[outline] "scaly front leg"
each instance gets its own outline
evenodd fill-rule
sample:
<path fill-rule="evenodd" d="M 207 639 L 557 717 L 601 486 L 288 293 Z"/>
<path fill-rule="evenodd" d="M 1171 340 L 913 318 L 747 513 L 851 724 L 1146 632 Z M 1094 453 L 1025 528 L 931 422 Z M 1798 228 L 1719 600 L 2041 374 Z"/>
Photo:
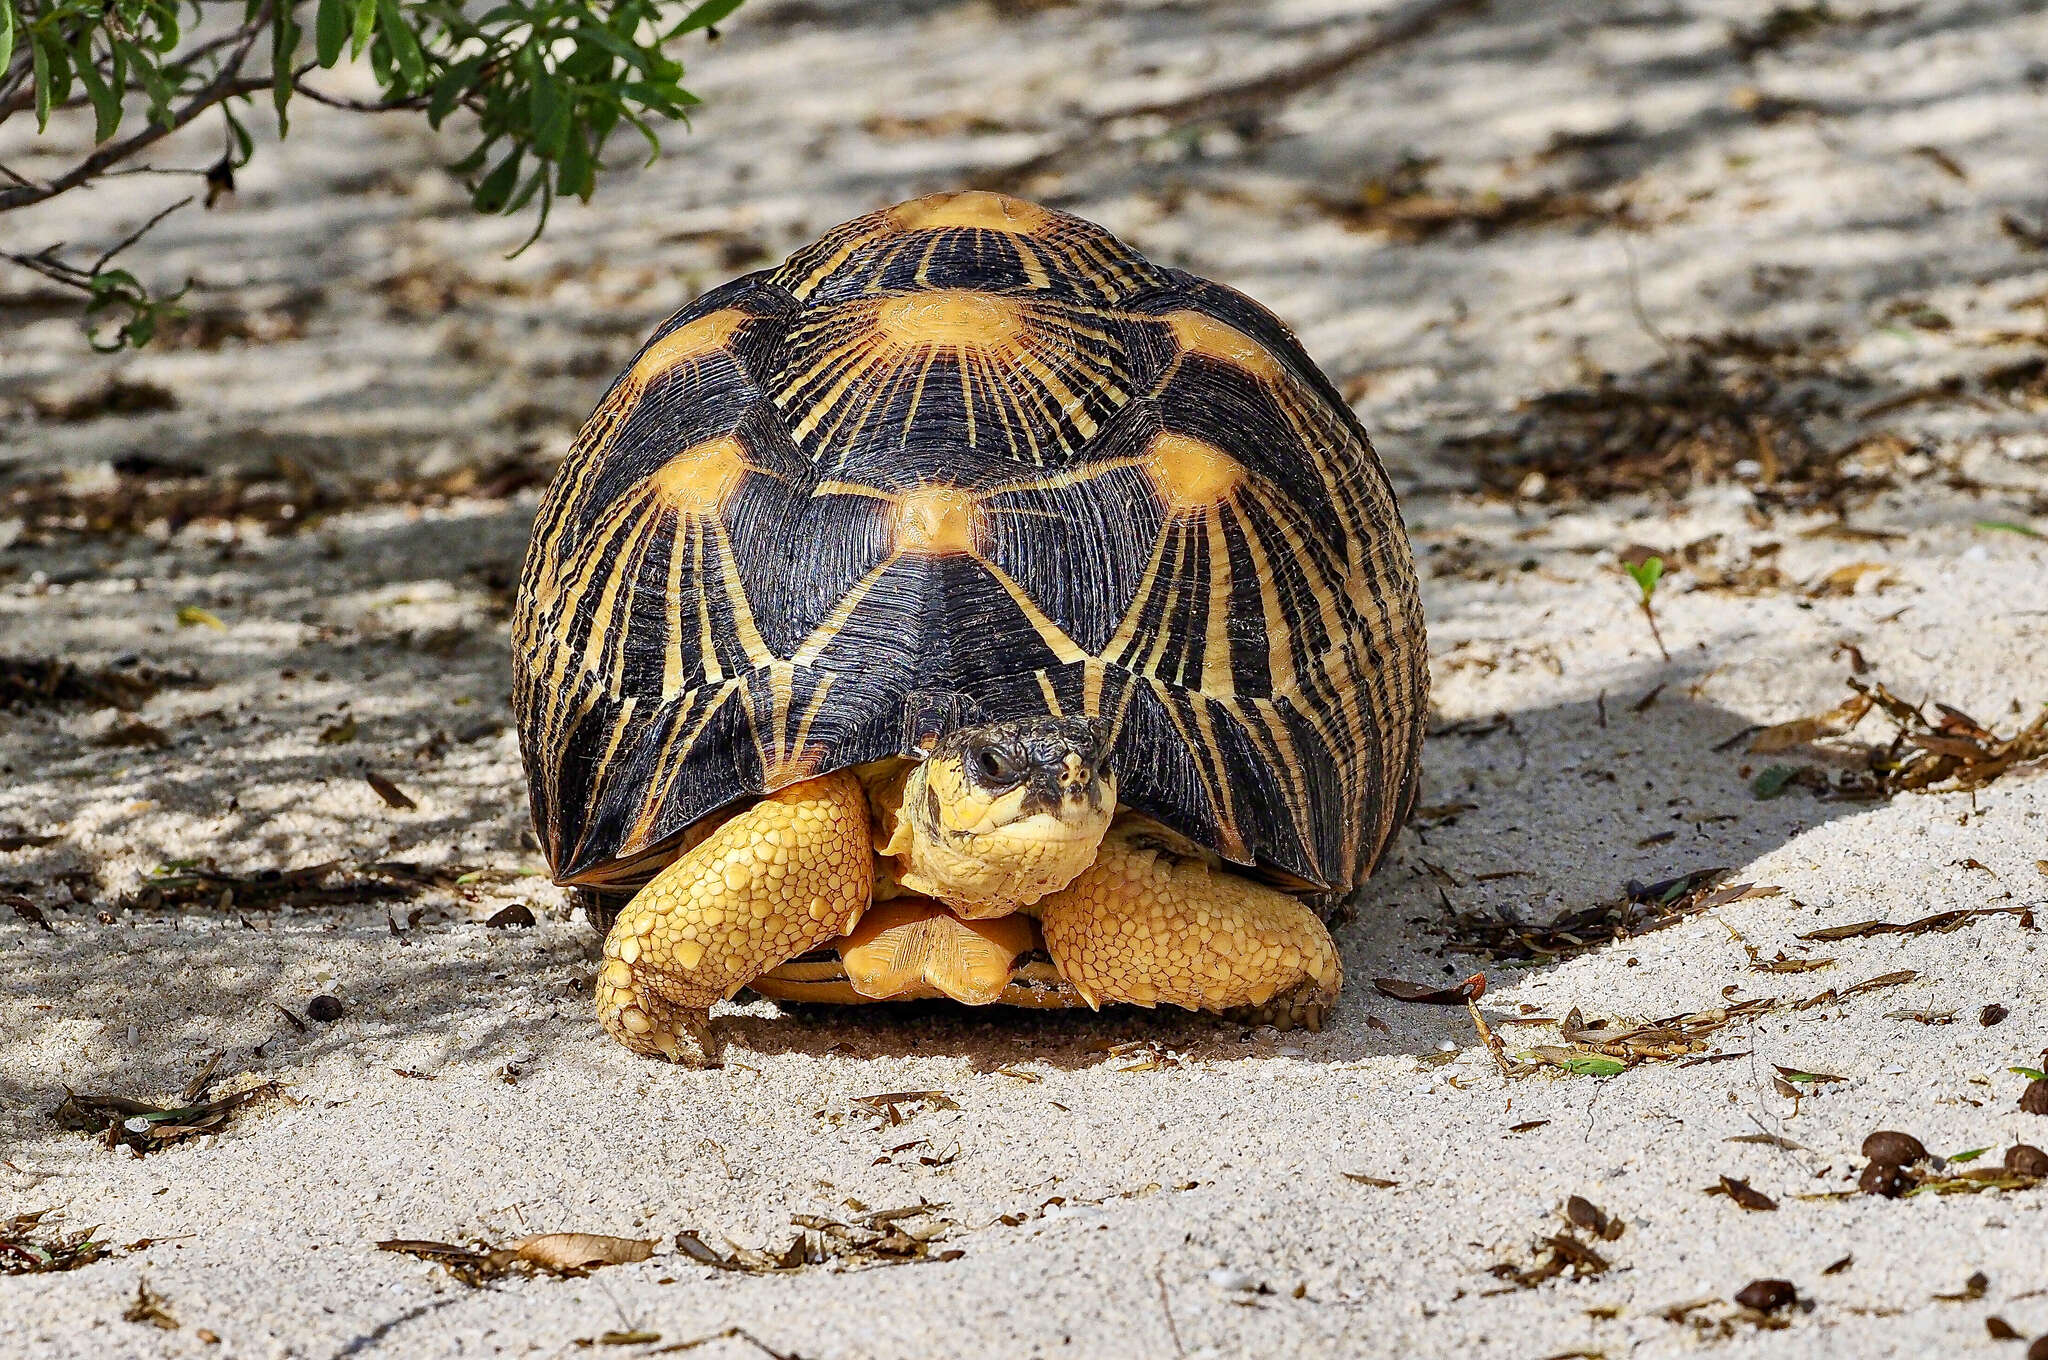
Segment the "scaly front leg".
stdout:
<path fill-rule="evenodd" d="M 869 813 L 862 787 L 850 773 L 841 772 L 782 789 L 736 816 L 660 872 L 622 910 L 607 936 L 596 992 L 599 1019 L 609 1033 L 635 1051 L 683 1061 L 685 1031 L 715 1060 L 708 1027 L 709 1007 L 785 961 L 853 928 L 870 901 L 874 868 Z"/>
<path fill-rule="evenodd" d="M 1316 1015 L 1335 1000 L 1343 980 L 1335 946 L 1325 924 L 1297 898 L 1237 875 L 1212 869 L 1203 858 L 1181 854 L 1137 826 L 1116 825 L 1109 832 L 1094 863 L 1067 888 L 1041 901 L 1036 908 L 1048 951 L 1062 974 L 1092 1007 L 1114 1001 L 1149 1006 L 1163 1003 L 1196 1010 L 1223 1011 L 1284 999 L 1292 1010 Z"/>

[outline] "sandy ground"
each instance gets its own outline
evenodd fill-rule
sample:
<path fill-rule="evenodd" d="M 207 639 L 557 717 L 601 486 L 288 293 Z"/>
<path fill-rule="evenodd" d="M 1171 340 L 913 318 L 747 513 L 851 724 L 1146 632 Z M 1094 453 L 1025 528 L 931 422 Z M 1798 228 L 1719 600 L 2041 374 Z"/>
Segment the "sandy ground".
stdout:
<path fill-rule="evenodd" d="M 761 3 L 691 64 L 706 109 L 658 168 L 625 174 L 514 261 L 522 224 L 474 220 L 418 127 L 301 109 L 289 148 L 265 147 L 230 210 L 174 216 L 137 258 L 161 283 L 196 276 L 194 324 L 140 357 L 91 358 L 61 305 L 23 290 L 0 302 L 0 655 L 187 673 L 132 714 L 77 702 L 0 713 L 0 889 L 42 914 L 0 917 L 0 1221 L 39 1210 L 118 1246 L 82 1270 L 0 1277 L 0 1349 L 11 1355 L 422 1356 L 640 1354 L 741 1328 L 693 1355 L 2018 1356 L 1984 1321 L 2048 1334 L 2048 1189 L 1886 1199 L 1852 1194 L 1864 1134 L 1899 1127 L 1942 1154 L 2048 1138 L 2017 1099 L 2048 1038 L 2042 935 L 2019 913 L 1973 916 L 1954 932 L 1801 941 L 1826 926 L 2048 901 L 2048 778 L 2019 771 L 1976 791 L 1856 801 L 1751 791 L 1764 766 L 1854 757 L 1746 752 L 1742 731 L 1831 709 L 1856 664 L 1909 701 L 1941 700 L 2009 733 L 2048 701 L 2048 265 L 2038 132 L 2048 121 L 2048 17 L 2038 5 L 1850 3 L 1807 25 L 1749 4 L 1429 5 Z M 1341 942 L 1350 986 L 1323 1033 L 1279 1034 L 1172 1015 L 733 1009 L 723 1071 L 653 1066 L 602 1038 L 588 1008 L 594 937 L 536 870 L 507 703 L 507 594 L 542 477 L 609 375 L 668 308 L 859 210 L 963 182 L 1003 184 L 1097 218 L 1156 256 L 1233 282 L 1289 318 L 1368 421 L 1401 489 L 1424 572 L 1436 688 L 1427 803 Z M 1838 993 L 1806 1009 L 1750 1007 L 1684 1056 L 1601 1075 L 1502 1076 L 1463 1011 L 1386 1000 L 1369 978 L 1448 981 L 1480 967 L 1509 1052 L 1563 1041 L 1533 1018 L 1645 1019 Z M 1780 891 L 1550 958 L 1485 960 L 1456 950 L 1487 917 L 1536 923 L 1708 866 Z M 217 1054 L 216 1094 L 278 1081 L 218 1132 L 139 1158 L 54 1123 L 63 1090 L 171 1099 Z M 647 1263 L 470 1288 L 378 1239 L 507 1240 L 558 1229 L 656 1239 Z M 839 1221 L 913 1205 L 928 1259 L 749 1274 L 695 1263 L 675 1236 L 781 1251 L 799 1214 Z M 148 893 L 165 865 L 209 858 L 224 872 L 405 861 L 412 877 L 298 906 Z M 154 210 L 164 183 L 142 176 L 7 221 L 10 242 L 110 243 Z M 1592 1268 L 1524 1287 L 1576 1193 L 1627 1225 Z M 245 474 L 246 516 L 187 516 L 148 488 L 180 463 Z M 1615 557 L 1639 543 L 1681 562 L 1658 590 L 1661 658 Z M 1676 421 L 1699 424 L 1667 495 L 1630 470 Z M 1760 1276 L 1793 1281 L 1802 1303 L 1765 1321 L 1729 1301 Z M 1703 1192 L 1725 1173 L 1777 1201 L 1766 1213 Z M 1379 32 L 1392 40 L 1332 72 L 1317 61 Z M 127 1319 L 143 1282 L 175 1328 Z M 364 772 L 393 780 L 417 807 L 387 807 Z M 1778 1089 L 1773 1065 L 1843 1079 Z M 157 161 L 205 163 L 213 130 Z M 862 1096 L 943 1092 L 887 1111 Z M 99 415 L 124 390 L 155 410 Z M 521 903 L 537 926 L 482 924 Z"/>

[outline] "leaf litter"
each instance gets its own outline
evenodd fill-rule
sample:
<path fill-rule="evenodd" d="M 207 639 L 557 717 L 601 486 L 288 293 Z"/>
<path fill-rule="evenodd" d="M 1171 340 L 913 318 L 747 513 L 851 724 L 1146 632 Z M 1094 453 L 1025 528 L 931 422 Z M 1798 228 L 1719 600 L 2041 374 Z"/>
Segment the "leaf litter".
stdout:
<path fill-rule="evenodd" d="M 11 1275 L 61 1272 L 75 1270 L 98 1261 L 112 1249 L 111 1244 L 99 1238 L 97 1226 L 69 1233 L 44 1222 L 55 1212 L 47 1209 L 15 1215 L 0 1223 L 0 1274 Z"/>
<path fill-rule="evenodd" d="M 67 1089 L 65 1098 L 50 1114 L 62 1128 L 98 1135 L 109 1150 L 123 1144 L 144 1155 L 190 1139 L 219 1132 L 227 1125 L 233 1113 L 245 1106 L 283 1094 L 281 1086 L 273 1080 L 209 1101 L 198 1101 L 190 1087 L 184 1102 L 165 1105 L 109 1094 L 83 1094 Z"/>
<path fill-rule="evenodd" d="M 1571 956 L 1668 927 L 1690 917 L 1740 901 L 1776 896 L 1783 890 L 1776 886 L 1747 883 L 1716 886 L 1729 870 L 1713 866 L 1651 884 L 1629 883 L 1617 899 L 1571 911 L 1542 924 L 1520 921 L 1505 913 L 1451 912 L 1447 952 L 1477 955 L 1493 962 L 1548 961 Z"/>
<path fill-rule="evenodd" d="M 1853 695 L 1827 712 L 1766 727 L 1757 732 L 1748 747 L 1752 754 L 1776 754 L 1805 747 L 1852 760 L 1852 768 L 1832 770 L 1816 762 L 1771 765 L 1751 785 L 1758 798 L 1772 798 L 1794 787 L 1803 787 L 1829 798 L 1877 800 L 1908 792 L 1961 792 L 1981 789 L 2009 772 L 2048 762 L 2048 704 L 2027 724 L 2003 737 L 1957 708 L 1935 701 L 1936 718 L 1927 718 L 1923 705 L 1908 704 L 1879 682 L 1867 682 L 1852 676 L 1846 681 Z M 1894 733 L 1887 743 L 1844 743 L 1840 741 L 1874 710 L 1893 720 Z"/>
<path fill-rule="evenodd" d="M 481 1239 L 468 1246 L 424 1239 L 387 1239 L 376 1243 L 377 1249 L 435 1262 L 458 1281 L 474 1288 L 516 1274 L 580 1278 L 604 1266 L 642 1262 L 651 1257 L 655 1240 L 572 1232 L 533 1235 L 503 1247 L 494 1247 Z"/>

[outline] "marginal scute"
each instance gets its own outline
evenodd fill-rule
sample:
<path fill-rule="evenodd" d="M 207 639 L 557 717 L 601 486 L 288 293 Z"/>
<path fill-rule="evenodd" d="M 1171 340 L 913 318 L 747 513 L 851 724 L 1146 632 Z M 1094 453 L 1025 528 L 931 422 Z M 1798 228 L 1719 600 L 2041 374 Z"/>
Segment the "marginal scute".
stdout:
<path fill-rule="evenodd" d="M 652 476 L 654 495 L 681 516 L 698 519 L 714 517 L 748 469 L 744 447 L 731 436 L 721 436 L 688 448 L 660 467 Z"/>
<path fill-rule="evenodd" d="M 1230 499 L 1246 479 L 1246 469 L 1222 449 L 1196 437 L 1163 430 L 1147 446 L 1144 463 L 1146 472 L 1169 513 L 1176 516 L 1199 514 Z"/>
<path fill-rule="evenodd" d="M 899 204 L 887 211 L 886 218 L 897 230 L 974 229 L 1025 235 L 1043 228 L 1051 219 L 1051 214 L 1037 205 L 1002 194 L 983 190 L 936 194 Z"/>

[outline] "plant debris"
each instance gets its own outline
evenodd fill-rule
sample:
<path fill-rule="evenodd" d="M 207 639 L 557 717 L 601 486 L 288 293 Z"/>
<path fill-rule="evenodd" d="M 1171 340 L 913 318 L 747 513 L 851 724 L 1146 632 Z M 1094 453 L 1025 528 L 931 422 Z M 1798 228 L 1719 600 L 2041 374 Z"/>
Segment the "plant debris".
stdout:
<path fill-rule="evenodd" d="M 110 1249 L 110 1244 L 97 1238 L 97 1227 L 71 1233 L 54 1230 L 43 1223 L 52 1211 L 42 1210 L 16 1215 L 0 1223 L 0 1274 L 12 1275 L 61 1272 L 77 1269 L 100 1260 Z"/>
<path fill-rule="evenodd" d="M 278 1082 L 267 1082 L 215 1100 L 167 1107 L 119 1096 L 82 1094 L 67 1090 L 65 1099 L 50 1114 L 65 1129 L 100 1135 L 107 1148 L 125 1144 L 143 1155 L 194 1137 L 221 1131 L 234 1111 L 252 1102 L 281 1094 Z"/>
<path fill-rule="evenodd" d="M 1604 373 L 1590 384 L 1548 392 L 1524 401 L 1512 422 L 1446 442 L 1477 457 L 1482 484 L 1497 493 L 1527 500 L 1567 503 L 1633 494 L 1681 497 L 1700 486 L 1740 478 L 1771 508 L 1842 506 L 1853 494 L 1875 493 L 1892 483 L 1885 467 L 1866 468 L 1865 446 L 1884 443 L 1883 434 L 1837 441 L 1821 431 L 1839 416 L 1846 395 L 1871 385 L 1867 374 L 1829 361 L 1828 342 L 1771 341 L 1733 334 L 1675 339 L 1665 357 L 1626 378 Z"/>
<path fill-rule="evenodd" d="M 1563 1211 L 1568 1226 L 1564 1231 L 1541 1236 L 1535 1243 L 1536 1260 L 1526 1268 L 1504 1259 L 1490 1267 L 1491 1274 L 1526 1290 L 1559 1278 L 1587 1279 L 1599 1276 L 1611 1268 L 1611 1263 L 1578 1234 L 1583 1231 L 1595 1241 L 1613 1241 L 1624 1235 L 1625 1225 L 1582 1196 L 1574 1195 L 1568 1199 Z"/>
<path fill-rule="evenodd" d="M 1919 706 L 1906 703 L 1881 684 L 1851 677 L 1846 681 L 1854 695 L 1826 713 L 1761 729 L 1752 740 L 1750 751 L 1767 754 L 1832 741 L 1839 744 L 1822 749 L 1854 759 L 1854 768 L 1833 770 L 1813 763 L 1771 765 L 1752 782 L 1757 797 L 1772 798 L 1792 787 L 1805 787 L 1827 798 L 1871 800 L 1887 798 L 1906 792 L 1977 791 L 2009 772 L 2048 761 L 2048 706 L 2012 735 L 2002 737 L 1957 708 L 1935 702 L 1938 718 L 1930 721 Z M 1895 723 L 1890 742 L 1840 745 L 1839 741 L 1872 711 L 1880 711 Z"/>
<path fill-rule="evenodd" d="M 1869 920 L 1804 933 L 1797 937 L 1803 941 L 1829 942 L 1887 935 L 1917 935 L 1933 933 L 1952 933 L 1984 917 L 2002 915 L 2017 916 L 2024 929 L 2034 929 L 2032 908 L 2020 906 L 1961 909 L 1943 912 L 1904 923 L 1897 923 Z"/>
<path fill-rule="evenodd" d="M 164 1300 L 150 1291 L 145 1282 L 138 1280 L 135 1298 L 122 1315 L 125 1321 L 146 1325 L 169 1331 L 177 1330 L 180 1325 L 164 1306 Z"/>
<path fill-rule="evenodd" d="M 371 506 L 440 507 L 462 499 L 498 500 L 547 482 L 550 467 L 514 457 L 481 467 L 462 467 L 426 477 L 395 477 L 342 484 L 318 476 L 291 458 L 279 456 L 260 466 L 210 473 L 197 466 L 152 459 L 117 462 L 114 485 L 84 489 L 56 477 L 18 484 L 0 500 L 0 518 L 19 519 L 23 527 L 17 543 L 39 547 L 72 535 L 100 536 L 133 535 L 163 524 L 173 535 L 194 524 L 258 527 L 274 535 L 297 533 L 318 525 L 332 514 Z"/>
<path fill-rule="evenodd" d="M 958 1260 L 964 1253 L 957 1249 L 932 1250 L 953 1223 L 938 1213 L 949 1206 L 921 1200 L 915 1205 L 871 1211 L 848 1200 L 857 1213 L 849 1222 L 805 1213 L 790 1217 L 796 1233 L 788 1245 L 778 1250 L 763 1250 L 727 1243 L 724 1252 L 710 1246 L 698 1232 L 678 1233 L 676 1248 L 695 1263 L 723 1270 L 757 1274 L 787 1273 L 830 1262 L 852 1265 L 895 1265 L 927 1260 Z"/>
<path fill-rule="evenodd" d="M 514 1274 L 544 1274 L 577 1279 L 605 1266 L 635 1263 L 650 1259 L 655 1241 L 584 1233 L 552 1233 L 530 1236 L 505 1247 L 494 1247 L 480 1240 L 469 1246 L 431 1240 L 390 1239 L 377 1242 L 377 1249 L 434 1261 L 460 1282 L 475 1287 Z"/>
<path fill-rule="evenodd" d="M 97 708 L 111 708 L 133 713 L 166 687 L 203 687 L 198 675 L 138 665 L 84 668 L 72 662 L 49 658 L 0 657 L 0 711 L 23 707 L 78 703 Z"/>
<path fill-rule="evenodd" d="M 1375 978 L 1372 985 L 1383 995 L 1401 1001 L 1440 1005 L 1459 1005 L 1476 1000 L 1484 994 L 1486 987 L 1485 973 L 1476 973 L 1453 985 L 1418 984 L 1391 978 Z"/>
<path fill-rule="evenodd" d="M 1619 899 L 1567 913 L 1541 925 L 1523 923 L 1505 915 L 1452 912 L 1448 952 L 1479 955 L 1493 961 L 1509 960 L 1530 961 L 1568 957 L 1667 927 L 1689 917 L 1738 901 L 1775 896 L 1783 889 L 1749 883 L 1714 886 L 1729 870 L 1716 866 L 1648 885 L 1629 884 Z"/>
<path fill-rule="evenodd" d="M 336 860 L 290 869 L 269 868 L 237 873 L 224 871 L 212 858 L 167 861 L 146 875 L 140 887 L 123 896 L 117 904 L 121 909 L 150 911 L 196 907 L 220 910 L 355 904 L 369 901 L 410 899 L 429 889 L 454 889 L 476 880 L 467 866 L 428 866 L 398 861 L 348 863 Z"/>
<path fill-rule="evenodd" d="M 1719 1177 L 1716 1185 L 1707 1188 L 1705 1192 L 1710 1195 L 1724 1195 L 1745 1211 L 1760 1212 L 1776 1211 L 1778 1202 L 1750 1186 L 1747 1180 L 1734 1179 L 1724 1174 Z"/>

